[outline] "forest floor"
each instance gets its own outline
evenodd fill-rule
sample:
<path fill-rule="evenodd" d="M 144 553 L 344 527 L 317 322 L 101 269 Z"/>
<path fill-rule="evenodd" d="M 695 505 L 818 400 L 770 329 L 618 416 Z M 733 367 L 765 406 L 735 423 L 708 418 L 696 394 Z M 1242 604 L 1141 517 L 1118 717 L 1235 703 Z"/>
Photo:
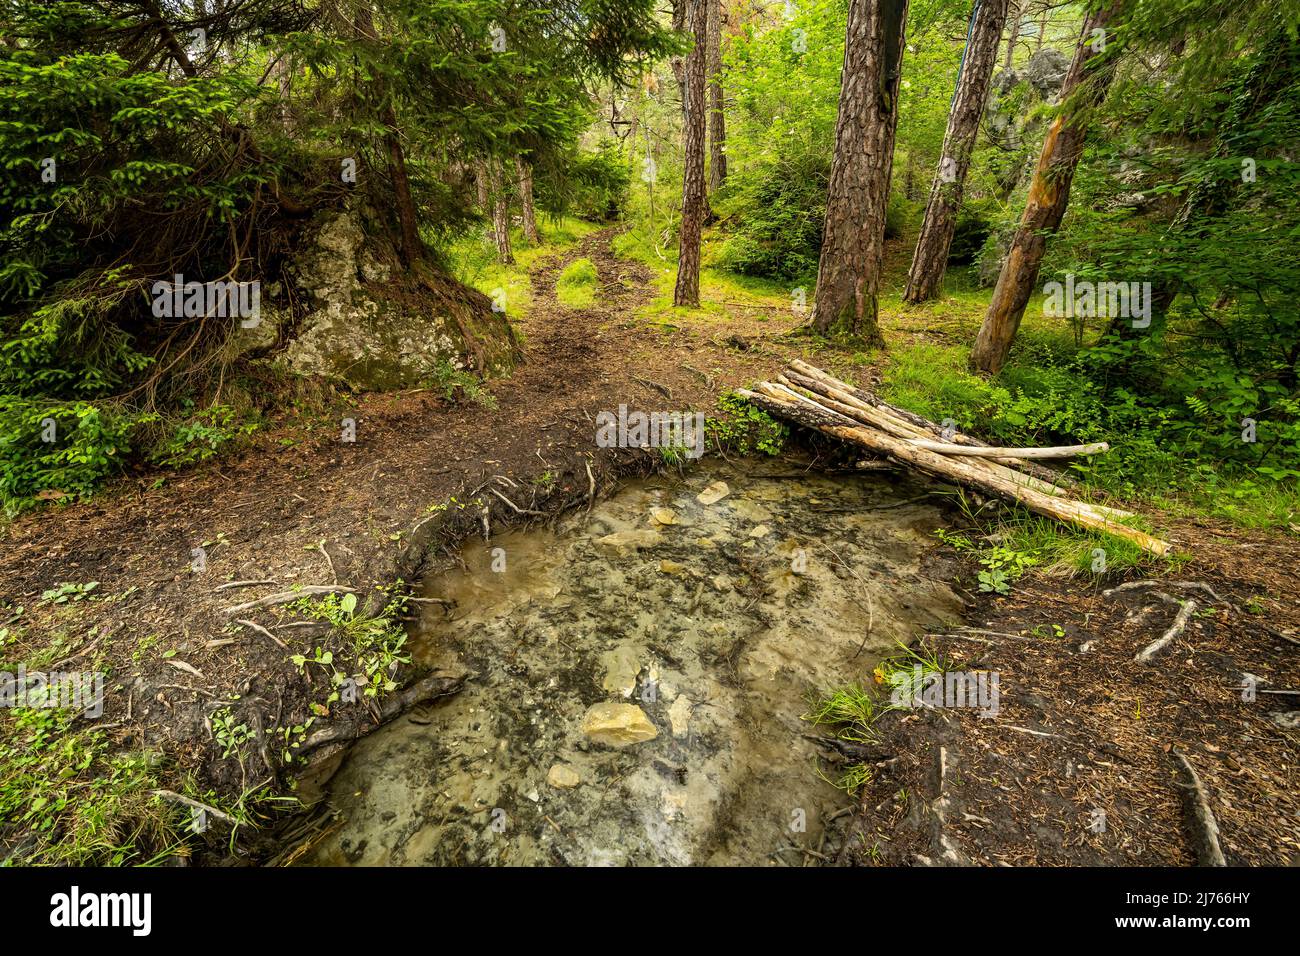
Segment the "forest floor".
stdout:
<path fill-rule="evenodd" d="M 19 608 L 5 656 L 57 669 L 92 666 L 111 674 L 101 727 L 112 748 L 167 754 L 157 785 L 180 790 L 215 805 L 266 788 L 280 793 L 285 775 L 275 754 L 226 758 L 230 721 L 296 740 L 336 724 L 333 741 L 365 734 L 376 724 L 367 710 L 325 703 L 327 688 L 290 657 L 340 645 L 343 635 L 280 606 L 230 613 L 229 606 L 304 585 L 351 588 L 382 610 L 387 592 L 418 578 L 430 550 L 447 550 L 467 534 L 555 516 L 663 463 L 658 453 L 594 447 L 594 416 L 619 407 L 714 411 L 717 395 L 778 371 L 789 357 L 805 357 L 846 374 L 848 355 L 787 334 L 801 321 L 757 296 L 669 316 L 654 305 L 656 278 L 645 264 L 613 255 L 608 228 L 535 265 L 529 314 L 518 323 L 527 358 L 512 376 L 489 384 L 495 407 L 447 399 L 431 389 L 362 396 L 354 410 L 356 441 L 341 442 L 336 422 L 265 430 L 242 452 L 157 485 L 146 477 L 123 482 L 93 500 L 25 516 L 7 527 L 0 563 L 0 599 Z M 1294 537 L 1201 519 L 1150 514 L 1153 522 L 1187 559 L 1169 580 L 1204 583 L 1211 591 L 1162 586 L 1105 596 L 1099 584 L 1031 571 L 1008 596 L 969 595 L 969 630 L 939 639 L 939 649 L 955 667 L 1001 671 L 1002 714 L 988 721 L 967 710 L 890 714 L 880 722 L 873 777 L 862 793 L 861 810 L 828 834 L 808 834 L 808 861 L 911 863 L 949 859 L 989 864 L 1191 864 L 1198 839 L 1180 786 L 1175 752 L 1184 752 L 1208 795 L 1229 864 L 1283 864 L 1300 858 L 1300 809 L 1295 690 L 1300 687 L 1300 598 Z M 570 309 L 556 299 L 556 281 L 565 266 L 583 256 L 595 263 L 599 285 L 591 305 Z M 1136 663 L 1134 653 L 1163 634 L 1178 608 L 1152 595 L 1161 590 L 1196 600 L 1197 610 L 1171 649 L 1152 664 Z M 935 572 L 952 574 L 955 563 L 936 540 Z M 1257 677 L 1259 695 L 1243 701 L 1243 674 Z M 206 569 L 193 571 L 192 551 L 204 548 Z M 231 714 L 214 728 L 213 713 Z"/>

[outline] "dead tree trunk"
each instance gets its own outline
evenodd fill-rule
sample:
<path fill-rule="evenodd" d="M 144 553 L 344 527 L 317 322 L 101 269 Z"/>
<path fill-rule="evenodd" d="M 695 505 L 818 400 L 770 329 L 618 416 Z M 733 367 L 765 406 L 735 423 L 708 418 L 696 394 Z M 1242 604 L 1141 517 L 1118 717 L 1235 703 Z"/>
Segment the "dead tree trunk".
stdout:
<path fill-rule="evenodd" d="M 964 55 L 951 108 L 938 171 L 934 179 L 908 279 L 905 300 L 911 303 L 926 301 L 939 295 L 963 194 L 964 184 L 987 96 L 1008 7 L 1008 0 L 979 0 L 972 17 L 969 40 Z"/>
<path fill-rule="evenodd" d="M 883 253 L 886 210 L 888 201 L 908 0 L 850 0 L 834 151 L 812 321 L 818 333 L 844 332 L 860 335 L 869 347 L 885 347 L 877 319 L 877 298 Z"/>
<path fill-rule="evenodd" d="M 682 215 L 679 237 L 679 264 L 674 296 L 674 305 L 699 307 L 699 276 L 701 231 L 705 212 L 705 149 L 706 127 L 705 104 L 705 78 L 707 54 L 707 26 L 708 0 L 692 0 L 690 14 L 694 45 L 685 63 L 685 90 L 684 111 L 685 137 Z"/>
<path fill-rule="evenodd" d="M 529 243 L 536 245 L 540 243 L 540 235 L 537 227 L 533 189 L 533 177 L 531 164 L 522 156 L 516 156 L 515 160 L 522 211 L 523 225 L 525 236 Z"/>
<path fill-rule="evenodd" d="M 1062 109 L 1046 133 L 1040 157 L 1031 182 L 1022 219 L 1005 258 L 988 309 L 971 354 L 971 366 L 979 371 L 995 375 L 1005 362 L 1026 307 L 1036 285 L 1048 235 L 1058 229 L 1067 207 L 1072 178 L 1083 150 L 1086 130 L 1081 116 L 1102 100 L 1113 76 L 1113 44 L 1105 49 L 1106 28 L 1123 4 L 1121 0 L 1086 17 L 1076 52 L 1061 92 Z"/>
<path fill-rule="evenodd" d="M 721 78 L 721 32 L 722 10 L 721 0 L 707 0 L 708 8 L 709 130 L 710 155 L 709 162 L 709 190 L 714 193 L 722 186 L 727 173 L 725 113 L 724 108 L 724 91 Z"/>

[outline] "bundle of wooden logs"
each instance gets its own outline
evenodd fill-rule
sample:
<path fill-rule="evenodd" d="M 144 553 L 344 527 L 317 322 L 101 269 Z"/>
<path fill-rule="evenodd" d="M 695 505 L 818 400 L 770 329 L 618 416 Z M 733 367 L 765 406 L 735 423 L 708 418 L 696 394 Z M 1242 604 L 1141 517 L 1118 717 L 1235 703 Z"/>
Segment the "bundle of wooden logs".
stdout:
<path fill-rule="evenodd" d="M 933 477 L 949 480 L 1023 505 L 1034 512 L 1131 541 L 1149 553 L 1162 556 L 1170 550 L 1168 543 L 1120 522 L 1132 513 L 1068 497 L 1076 482 L 1036 462 L 1042 459 L 1059 459 L 1107 452 L 1107 443 L 1039 448 L 992 447 L 886 402 L 871 392 L 856 388 L 807 363 L 796 360 L 773 382 L 762 382 L 755 391 L 743 389 L 737 393 L 773 415 L 866 449 L 877 456 Z"/>

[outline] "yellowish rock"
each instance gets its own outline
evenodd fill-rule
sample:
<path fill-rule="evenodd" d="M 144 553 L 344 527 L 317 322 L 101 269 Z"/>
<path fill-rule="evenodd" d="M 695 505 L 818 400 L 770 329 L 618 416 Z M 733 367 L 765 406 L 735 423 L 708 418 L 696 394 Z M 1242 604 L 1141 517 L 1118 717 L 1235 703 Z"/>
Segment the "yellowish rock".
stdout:
<path fill-rule="evenodd" d="M 609 703 L 598 703 L 589 708 L 582 720 L 581 730 L 592 742 L 601 743 L 620 748 L 653 739 L 658 736 L 658 730 L 638 706 L 631 704 Z"/>
<path fill-rule="evenodd" d="M 719 501 L 731 493 L 727 482 L 719 480 L 712 483 L 703 490 L 697 497 L 697 501 L 704 505 L 711 505 Z"/>
<path fill-rule="evenodd" d="M 547 781 L 550 786 L 560 789 L 570 789 L 581 785 L 581 777 L 577 772 L 567 765 L 557 763 L 550 768 L 547 777 Z"/>
<path fill-rule="evenodd" d="M 749 536 L 752 538 L 760 538 L 765 536 L 770 533 L 771 530 L 769 526 L 765 525 L 758 525 L 749 531 Z"/>
<path fill-rule="evenodd" d="M 651 510 L 651 517 L 657 524 L 668 526 L 674 525 L 678 523 L 678 517 L 675 511 L 669 508 L 661 507 L 657 507 Z"/>
<path fill-rule="evenodd" d="M 647 529 L 639 529 L 616 532 L 596 539 L 596 545 L 623 554 L 627 554 L 659 544 L 662 539 L 658 531 Z"/>

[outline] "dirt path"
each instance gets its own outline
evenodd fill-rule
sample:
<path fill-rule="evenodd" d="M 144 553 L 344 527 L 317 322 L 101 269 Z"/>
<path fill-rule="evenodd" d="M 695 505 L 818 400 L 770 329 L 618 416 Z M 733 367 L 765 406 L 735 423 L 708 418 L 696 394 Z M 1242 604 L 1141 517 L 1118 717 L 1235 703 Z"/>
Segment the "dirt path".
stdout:
<path fill-rule="evenodd" d="M 505 501 L 483 490 L 495 474 L 515 483 L 494 485 L 520 509 L 550 513 L 587 498 L 593 480 L 599 494 L 621 474 L 648 471 L 655 462 L 647 452 L 598 449 L 594 444 L 594 415 L 623 403 L 647 409 L 709 408 L 716 390 L 767 371 L 748 355 L 736 361 L 710 342 L 690 335 L 650 336 L 632 313 L 650 294 L 645 267 L 614 257 L 608 247 L 614 230 L 603 230 L 536 272 L 532 312 L 521 324 L 527 359 L 510 378 L 490 384 L 498 407 L 450 403 L 432 391 L 363 396 L 355 412 L 355 442 L 341 442 L 342 425 L 327 426 L 288 448 L 282 431 L 266 434 L 241 455 L 144 489 L 150 479 L 124 480 L 92 501 L 25 516 L 8 527 L 0 554 L 0 600 L 25 610 L 6 649 L 6 657 L 107 670 L 104 722 L 120 746 L 158 750 L 228 793 L 283 776 L 274 754 L 261 767 L 225 759 L 206 722 L 213 710 L 236 695 L 235 719 L 270 729 L 302 725 L 324 694 L 288 658 L 336 639 L 321 628 L 282 629 L 274 611 L 235 616 L 268 628 L 275 637 L 233 624 L 223 608 L 300 585 L 346 585 L 365 593 L 416 576 L 427 549 L 480 527 L 482 508 L 439 510 L 450 501 L 483 500 L 494 529 L 520 517 Z M 590 309 L 568 310 L 555 300 L 555 279 L 567 261 L 589 255 L 601 279 L 598 302 Z M 50 588 L 93 581 L 99 587 L 85 599 L 56 604 L 39 599 Z M 370 729 L 374 721 L 358 706 L 350 716 L 335 708 L 328 719 L 350 722 L 352 735 Z M 681 363 L 708 364 L 726 365 L 711 391 Z M 220 592 L 217 586 L 230 581 L 275 582 Z M 207 565 L 201 574 L 192 570 L 193 550 L 202 547 Z M 664 386 L 672 401 L 638 379 Z"/>
<path fill-rule="evenodd" d="M 226 796 L 287 777 L 275 747 L 239 760 L 224 757 L 208 721 L 225 704 L 237 721 L 273 732 L 314 719 L 347 738 L 373 730 L 375 719 L 360 705 L 313 712 L 328 691 L 289 660 L 318 646 L 346 653 L 340 635 L 262 610 L 242 616 L 270 632 L 234 625 L 223 608 L 299 585 L 345 585 L 365 594 L 417 576 L 427 553 L 482 529 L 484 508 L 444 506 L 482 500 L 493 532 L 531 512 L 550 515 L 608 491 L 620 476 L 649 471 L 659 456 L 594 446 L 594 417 L 623 403 L 646 410 L 711 409 L 717 393 L 770 374 L 809 343 L 783 337 L 798 318 L 728 305 L 727 315 L 649 322 L 635 313 L 653 295 L 648 268 L 612 255 L 606 229 L 535 270 L 532 312 L 520 324 L 527 359 L 510 378 L 490 384 L 497 408 L 448 402 L 432 390 L 362 397 L 354 411 L 356 442 L 341 442 L 339 422 L 305 435 L 269 431 L 244 453 L 148 488 L 152 476 L 122 483 L 91 501 L 27 516 L 7 528 L 0 550 L 0 600 L 25 609 L 5 649 L 7 658 L 109 671 L 103 722 L 116 745 L 167 754 L 166 782 L 189 770 Z M 1002 719 L 919 711 L 891 721 L 857 820 L 840 854 L 841 861 L 909 863 L 953 857 L 976 863 L 1192 863 L 1196 852 L 1172 751 L 1183 750 L 1210 795 L 1229 863 L 1283 863 L 1300 853 L 1297 736 L 1294 696 L 1241 697 L 1242 674 L 1257 675 L 1260 690 L 1300 690 L 1295 538 L 1155 517 L 1190 562 L 1175 577 L 1206 582 L 1215 592 L 1155 666 L 1136 663 L 1133 655 L 1170 626 L 1169 605 L 1142 614 L 1141 595 L 1102 596 L 1100 584 L 1034 576 L 1007 598 L 971 597 L 969 619 L 988 632 L 945 638 L 939 649 L 966 668 L 999 668 L 1004 679 Z M 564 265 L 582 255 L 595 262 L 601 287 L 593 308 L 569 310 L 555 300 L 555 281 Z M 56 604 L 40 600 L 44 590 L 99 581 L 92 595 Z M 191 571 L 193 548 L 205 548 L 206 571 Z M 230 580 L 275 583 L 216 591 Z M 947 819 L 936 831 L 935 800 Z M 936 773 L 940 745 L 948 771 Z"/>

